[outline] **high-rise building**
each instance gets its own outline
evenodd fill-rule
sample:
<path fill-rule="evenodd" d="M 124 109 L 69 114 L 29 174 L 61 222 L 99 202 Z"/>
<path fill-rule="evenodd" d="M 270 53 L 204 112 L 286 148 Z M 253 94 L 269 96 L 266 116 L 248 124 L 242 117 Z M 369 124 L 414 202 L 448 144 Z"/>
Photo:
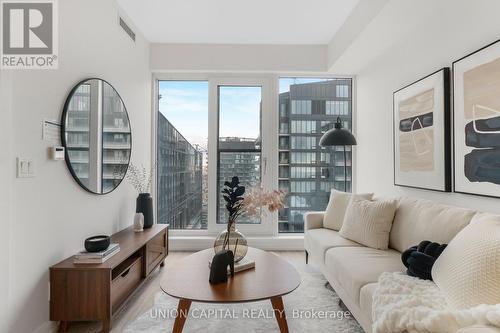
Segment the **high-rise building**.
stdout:
<path fill-rule="evenodd" d="M 172 229 L 207 229 L 206 212 L 202 212 L 205 206 L 202 199 L 203 195 L 202 187 L 203 181 L 202 171 L 203 167 L 203 152 L 191 145 L 162 114 L 158 112 L 157 182 L 158 196 L 158 223 L 168 223 Z"/>
<path fill-rule="evenodd" d="M 319 141 L 321 137 L 328 129 L 332 128 L 336 119 L 340 117 L 345 128 L 351 129 L 352 107 L 352 83 L 350 79 L 335 79 L 310 83 L 292 84 L 289 91 L 279 95 L 279 187 L 288 192 L 286 208 L 279 212 L 279 232 L 304 232 L 303 214 L 308 211 L 324 210 L 328 202 L 331 188 L 344 190 L 343 147 L 319 147 Z M 351 191 L 351 149 L 347 146 L 347 191 Z"/>
<path fill-rule="evenodd" d="M 260 158 L 261 156 L 259 139 L 244 138 L 238 137 L 221 137 L 219 140 L 219 163 L 218 176 L 219 186 L 218 193 L 219 197 L 218 218 L 217 223 L 227 223 L 227 211 L 225 207 L 225 202 L 220 192 L 223 188 L 225 181 L 230 181 L 234 176 L 238 176 L 241 184 L 249 190 L 251 187 L 260 185 Z M 259 223 L 257 218 L 243 216 L 238 219 L 238 223 Z"/>

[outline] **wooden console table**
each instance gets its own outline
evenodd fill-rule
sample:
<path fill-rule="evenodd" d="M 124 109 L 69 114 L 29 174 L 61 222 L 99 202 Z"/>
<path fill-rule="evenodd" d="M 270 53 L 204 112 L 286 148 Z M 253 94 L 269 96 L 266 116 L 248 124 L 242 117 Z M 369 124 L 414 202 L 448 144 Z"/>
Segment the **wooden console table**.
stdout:
<path fill-rule="evenodd" d="M 60 321 L 60 331 L 66 331 L 70 321 L 103 321 L 103 332 L 108 332 L 111 328 L 112 318 L 121 308 L 131 296 L 157 266 L 163 266 L 164 259 L 168 253 L 168 225 L 158 224 L 139 233 L 134 232 L 132 226 L 112 235 L 112 243 L 119 243 L 120 251 L 115 255 L 102 264 L 73 264 L 73 255 L 50 268 L 50 321 Z"/>

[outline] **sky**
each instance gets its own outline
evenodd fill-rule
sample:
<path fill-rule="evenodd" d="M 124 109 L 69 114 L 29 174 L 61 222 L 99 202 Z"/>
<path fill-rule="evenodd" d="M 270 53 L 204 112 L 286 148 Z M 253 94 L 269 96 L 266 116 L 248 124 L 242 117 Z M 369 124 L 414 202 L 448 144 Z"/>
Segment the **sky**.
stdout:
<path fill-rule="evenodd" d="M 208 81 L 159 81 L 159 93 L 161 96 L 159 103 L 159 110 L 187 140 L 192 144 L 197 144 L 207 149 L 208 125 Z"/>
<path fill-rule="evenodd" d="M 161 98 L 159 104 L 159 110 L 191 144 L 197 144 L 205 148 L 207 147 L 208 129 L 208 81 L 159 81 L 159 91 Z M 261 87 L 244 87 L 224 86 L 219 88 L 220 113 L 219 118 L 219 133 L 220 137 L 235 136 L 249 138 L 257 138 L 260 133 L 260 111 Z M 326 81 L 326 79 L 310 78 L 281 78 L 279 84 L 280 93 L 289 91 L 290 85 L 294 84 Z"/>

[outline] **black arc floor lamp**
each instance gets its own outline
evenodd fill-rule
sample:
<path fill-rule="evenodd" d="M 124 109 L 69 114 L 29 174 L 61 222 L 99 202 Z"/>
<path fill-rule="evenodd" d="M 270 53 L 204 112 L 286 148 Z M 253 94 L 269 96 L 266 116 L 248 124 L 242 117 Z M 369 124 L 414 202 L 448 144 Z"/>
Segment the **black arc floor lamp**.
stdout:
<path fill-rule="evenodd" d="M 347 192 L 347 167 L 346 150 L 346 146 L 352 146 L 357 145 L 356 139 L 352 133 L 346 129 L 343 128 L 341 119 L 338 117 L 335 124 L 334 128 L 327 131 L 321 138 L 319 142 L 320 146 L 343 146 L 344 177 L 344 191 Z"/>

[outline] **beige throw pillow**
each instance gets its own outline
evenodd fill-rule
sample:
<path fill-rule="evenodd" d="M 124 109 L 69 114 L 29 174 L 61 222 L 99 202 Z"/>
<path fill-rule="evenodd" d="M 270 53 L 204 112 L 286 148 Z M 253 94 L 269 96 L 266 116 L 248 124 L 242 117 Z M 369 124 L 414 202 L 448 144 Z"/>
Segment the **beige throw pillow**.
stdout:
<path fill-rule="evenodd" d="M 371 200 L 373 196 L 373 193 L 369 193 L 357 194 L 342 192 L 332 189 L 330 197 L 329 202 L 325 211 L 323 222 L 324 228 L 332 229 L 337 231 L 341 229 L 344 219 L 347 207 L 352 198 Z"/>
<path fill-rule="evenodd" d="M 389 236 L 395 213 L 397 206 L 397 200 L 377 201 L 362 200 L 356 199 L 351 201 L 347 209 L 343 225 L 339 232 L 341 236 L 372 248 L 388 250 Z"/>
<path fill-rule="evenodd" d="M 460 231 L 450 242 L 447 247 L 438 258 L 432 268 L 432 276 L 434 281 L 444 294 L 450 306 L 459 309 L 465 309 L 482 304 L 496 304 L 500 302 L 500 216 L 484 213 L 475 215 L 469 225 Z"/>

